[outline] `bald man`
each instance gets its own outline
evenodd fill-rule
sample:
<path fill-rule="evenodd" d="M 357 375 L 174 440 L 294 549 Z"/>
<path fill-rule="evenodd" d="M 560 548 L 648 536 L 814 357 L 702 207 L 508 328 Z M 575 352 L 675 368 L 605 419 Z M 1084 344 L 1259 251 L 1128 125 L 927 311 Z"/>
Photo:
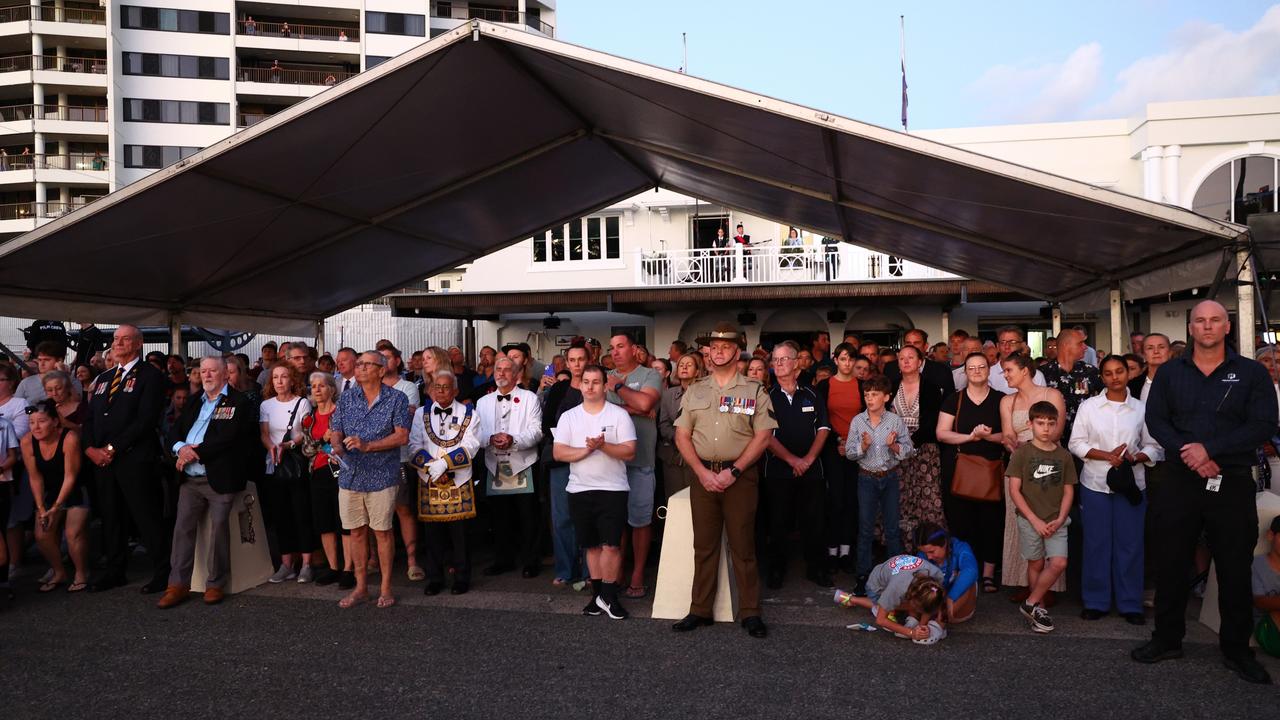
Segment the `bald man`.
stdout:
<path fill-rule="evenodd" d="M 103 547 L 105 567 L 100 575 L 90 583 L 89 591 L 104 591 L 127 583 L 126 571 L 129 556 L 127 540 L 130 519 L 139 531 L 151 562 L 151 579 L 141 587 L 144 594 L 164 591 L 168 581 L 171 531 L 163 518 L 163 495 L 158 463 L 160 448 L 157 429 L 165 402 L 166 377 L 150 363 L 141 362 L 142 334 L 137 327 L 122 324 L 114 333 L 111 351 L 117 366 L 98 375 L 82 432 L 85 460 L 92 465 L 97 489 L 97 511 L 103 519 Z"/>
<path fill-rule="evenodd" d="M 1192 310 L 1188 331 L 1193 343 L 1182 357 L 1170 360 L 1156 374 L 1146 402 L 1146 423 L 1151 435 L 1165 448 L 1167 461 L 1160 482 L 1149 488 L 1149 519 L 1156 576 L 1155 627 L 1151 641 L 1131 652 L 1134 660 L 1148 664 L 1181 657 L 1189 586 L 1187 575 L 1202 531 L 1207 533 L 1219 583 L 1220 645 L 1226 667 L 1248 682 L 1268 685 L 1272 681 L 1249 647 L 1252 619 L 1251 560 L 1258 534 L 1257 487 L 1252 474 L 1258 448 L 1277 433 L 1277 399 L 1269 373 L 1259 362 L 1240 356 L 1225 343 L 1231 327 L 1226 309 L 1216 301 L 1203 301 Z"/>

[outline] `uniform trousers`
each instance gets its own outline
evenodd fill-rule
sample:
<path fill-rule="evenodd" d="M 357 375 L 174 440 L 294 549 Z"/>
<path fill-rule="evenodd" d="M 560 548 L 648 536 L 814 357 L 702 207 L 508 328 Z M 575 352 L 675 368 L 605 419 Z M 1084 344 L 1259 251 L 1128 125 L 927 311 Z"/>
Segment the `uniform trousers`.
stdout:
<path fill-rule="evenodd" d="M 229 520 L 236 493 L 221 493 L 211 488 L 205 476 L 186 477 L 179 487 L 169 580 L 171 586 L 190 587 L 193 570 L 199 523 L 207 508 L 211 525 L 211 542 L 208 548 L 206 588 L 224 588 L 230 567 L 230 545 Z"/>
<path fill-rule="evenodd" d="M 425 540 L 426 560 L 425 573 L 429 582 L 444 582 L 446 567 L 453 567 L 455 582 L 460 581 L 469 583 L 471 578 L 471 567 L 469 549 L 467 541 L 468 520 L 457 520 L 448 522 L 426 522 L 421 524 L 423 531 L 420 537 Z"/>
<path fill-rule="evenodd" d="M 146 548 L 152 565 L 153 579 L 167 579 L 170 571 L 170 548 L 171 532 L 163 518 L 163 491 L 153 454 L 136 452 L 128 455 L 119 455 L 107 467 L 95 467 L 95 477 L 98 487 L 99 510 L 103 523 L 103 550 L 106 562 L 104 577 L 125 581 L 128 561 L 128 538 L 131 519 Z"/>
<path fill-rule="evenodd" d="M 740 619 L 759 615 L 759 578 L 755 548 L 754 526 L 758 497 L 758 472 L 753 464 L 724 492 L 708 492 L 699 481 L 692 483 L 690 497 L 694 539 L 694 556 L 695 568 L 690 613 L 703 617 L 712 617 L 720 556 L 722 534 L 727 535 L 734 576 L 737 581 Z"/>
<path fill-rule="evenodd" d="M 1159 483 L 1150 487 L 1148 521 L 1152 527 L 1156 568 L 1155 627 L 1153 638 L 1171 644 L 1180 644 L 1186 630 L 1185 615 L 1190 586 L 1189 573 L 1201 532 L 1206 532 L 1217 574 L 1221 623 L 1219 637 L 1221 651 L 1228 657 L 1252 656 L 1248 644 L 1252 626 L 1251 562 L 1258 531 L 1256 489 L 1249 467 L 1221 468 L 1223 479 L 1218 492 L 1206 489 L 1206 481 L 1178 460 L 1166 461 L 1163 475 Z"/>

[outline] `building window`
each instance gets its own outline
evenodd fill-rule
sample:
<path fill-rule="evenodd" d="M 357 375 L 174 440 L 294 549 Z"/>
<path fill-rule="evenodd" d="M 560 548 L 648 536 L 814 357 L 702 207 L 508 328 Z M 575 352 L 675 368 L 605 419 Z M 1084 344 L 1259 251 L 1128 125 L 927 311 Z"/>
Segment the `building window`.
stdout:
<path fill-rule="evenodd" d="M 620 258 L 620 216 L 612 216 L 579 218 L 560 226 L 556 226 L 546 233 L 532 238 L 534 263 L 600 260 L 604 259 L 615 260 Z"/>
<path fill-rule="evenodd" d="M 197 147 L 175 146 L 124 145 L 124 164 L 125 168 L 160 169 L 195 154 L 202 149 Z"/>
<path fill-rule="evenodd" d="M 130 75 L 198 79 L 229 80 L 229 58 L 126 52 L 122 52 L 123 74 Z"/>
<path fill-rule="evenodd" d="M 1196 191 L 1191 210 L 1209 217 L 1245 225 L 1250 215 L 1280 212 L 1280 199 L 1277 195 L 1277 186 L 1280 182 L 1280 158 L 1261 156 L 1251 156 L 1231 161 L 1219 167 L 1210 174 Z"/>
<path fill-rule="evenodd" d="M 226 13 L 147 7 L 121 6 L 121 29 L 134 29 L 192 33 L 230 35 L 230 15 Z"/>
<path fill-rule="evenodd" d="M 367 11 L 365 15 L 365 32 L 409 36 L 424 37 L 426 33 L 425 15 Z"/>
<path fill-rule="evenodd" d="M 373 56 L 366 56 L 366 70 L 371 69 L 381 64 L 386 61 L 392 58 L 389 56 Z"/>
<path fill-rule="evenodd" d="M 230 105 L 225 103 L 167 100 L 137 99 L 125 98 L 124 103 L 124 120 L 134 122 L 149 122 L 187 124 L 226 125 L 230 124 Z"/>

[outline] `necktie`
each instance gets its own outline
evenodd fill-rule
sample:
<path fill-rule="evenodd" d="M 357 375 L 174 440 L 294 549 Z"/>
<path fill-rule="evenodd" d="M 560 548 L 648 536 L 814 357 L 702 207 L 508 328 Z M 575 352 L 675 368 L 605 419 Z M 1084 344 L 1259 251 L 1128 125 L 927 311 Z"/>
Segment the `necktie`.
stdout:
<path fill-rule="evenodd" d="M 505 402 L 511 400 L 511 394 L 497 394 L 497 400 Z"/>
<path fill-rule="evenodd" d="M 350 388 L 351 380 L 349 379 L 345 379 L 344 381 L 343 390 L 344 392 L 348 389 Z"/>
<path fill-rule="evenodd" d="M 108 401 L 110 402 L 117 393 L 121 385 L 124 374 L 124 370 L 123 366 L 118 366 L 110 386 L 108 394 Z"/>

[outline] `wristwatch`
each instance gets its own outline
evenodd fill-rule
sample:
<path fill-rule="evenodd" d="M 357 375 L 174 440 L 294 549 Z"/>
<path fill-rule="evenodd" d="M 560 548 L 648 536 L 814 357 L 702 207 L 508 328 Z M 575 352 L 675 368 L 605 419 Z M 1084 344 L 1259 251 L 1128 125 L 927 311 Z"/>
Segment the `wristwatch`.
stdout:
<path fill-rule="evenodd" d="M 736 479 L 740 477 L 743 471 L 735 465 L 730 466 L 730 472 L 732 476 Z"/>

